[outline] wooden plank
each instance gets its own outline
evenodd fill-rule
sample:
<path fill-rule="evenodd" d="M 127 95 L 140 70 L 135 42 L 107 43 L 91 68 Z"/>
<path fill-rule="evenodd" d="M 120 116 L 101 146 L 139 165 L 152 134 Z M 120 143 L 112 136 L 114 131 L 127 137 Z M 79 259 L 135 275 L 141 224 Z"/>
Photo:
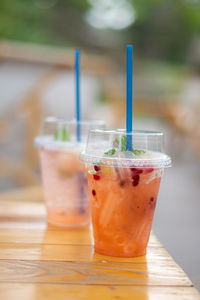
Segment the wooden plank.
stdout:
<path fill-rule="evenodd" d="M 37 221 L 40 219 L 41 220 L 45 220 L 45 215 L 46 215 L 44 203 L 26 203 L 20 202 L 14 205 L 12 205 L 14 204 L 9 202 L 7 203 L 2 203 L 0 204 L 1 208 L 0 219 L 1 222 L 8 219 L 10 221 L 17 220 L 20 222 L 28 221 L 27 222 L 34 220 Z"/>
<path fill-rule="evenodd" d="M 28 202 L 26 203 L 35 202 L 42 202 L 43 200 L 43 193 L 42 186 L 40 185 L 34 185 L 25 188 L 15 189 L 11 191 L 2 193 L 0 195 L 0 204 L 1 206 L 4 201 L 4 204 L 7 204 L 7 208 L 9 206 L 11 201 L 12 201 L 12 206 L 15 207 L 15 205 L 20 205 L 20 202 Z"/>
<path fill-rule="evenodd" d="M 12 229 L 0 229 L 0 243 L 25 244 L 42 244 L 47 245 L 45 244 L 66 245 L 68 244 L 73 245 L 89 245 L 93 244 L 92 239 L 92 235 L 90 229 L 86 227 L 87 228 L 59 228 L 55 226 L 49 225 L 47 229 Z"/>
<path fill-rule="evenodd" d="M 89 285 L 85 286 L 83 285 L 53 284 L 34 284 L 0 283 L 0 299 L 3 300 L 19 299 L 22 300 L 34 300 L 32 299 L 42 300 L 46 299 L 51 300 L 81 300 L 85 299 L 90 300 L 96 300 L 101 299 L 108 300 L 131 300 L 135 299 L 140 300 L 153 300 L 157 299 L 168 300 L 170 299 L 175 300 L 199 300 L 199 294 L 194 288 L 190 287 L 159 287 L 129 286 L 109 286 Z"/>
<path fill-rule="evenodd" d="M 17 219 L 11 218 L 7 218 L 5 217 L 2 223 L 0 217 L 0 229 L 14 229 L 12 228 L 21 229 L 26 229 L 30 230 L 37 229 L 43 230 L 46 228 L 46 224 L 45 219 L 37 219 L 39 220 L 33 219 L 28 220 L 27 218 L 20 221 L 16 218 Z"/>
<path fill-rule="evenodd" d="M 15 228 L 37 229 L 35 228 L 46 229 L 46 212 L 44 203 L 41 198 L 38 197 L 42 191 L 36 187 L 34 187 L 30 189 L 25 189 L 24 195 L 21 191 L 16 192 L 16 198 L 12 191 L 9 195 L 9 193 L 2 194 L 0 198 L 0 228 Z"/>
<path fill-rule="evenodd" d="M 89 285 L 87 284 L 110 285 L 149 285 L 172 286 L 192 286 L 190 281 L 181 269 L 177 268 L 173 261 L 169 262 L 163 261 L 148 264 L 144 262 L 142 263 L 98 262 L 82 262 L 76 261 L 72 262 L 44 261 L 0 260 L 0 268 L 2 271 L 0 275 L 0 282 L 46 283 L 55 283 L 82 284 Z"/>
<path fill-rule="evenodd" d="M 108 262 L 112 261 L 117 262 L 132 262 L 143 263 L 145 262 L 152 263 L 156 260 L 161 261 L 167 261 L 165 262 L 173 261 L 167 252 L 163 247 L 148 247 L 146 256 L 142 256 L 131 258 L 123 258 L 107 256 L 102 255 L 95 253 L 92 245 L 58 245 L 26 244 L 12 244 L 2 243 L 0 246 L 0 259 L 32 260 L 41 260 L 64 261 L 83 261 L 87 262 L 96 261 L 104 261 Z"/>
<path fill-rule="evenodd" d="M 35 228 L 45 229 L 46 225 L 45 217 L 46 213 L 45 212 L 45 208 L 43 203 L 18 203 L 17 205 L 13 205 L 14 204 L 9 201 L 6 203 L 0 203 L 1 210 L 0 211 L 0 228 L 15 228 L 37 229 Z"/>
<path fill-rule="evenodd" d="M 91 231 L 89 227 L 81 228 L 69 228 L 61 227 L 61 228 L 51 225 L 47 225 L 47 228 L 42 229 L 38 228 L 34 229 L 13 229 L 15 228 L 8 229 L 4 229 L 0 228 L 0 243 L 27 244 L 47 244 L 68 245 L 66 244 L 75 245 L 89 245 L 93 244 L 93 240 Z M 151 234 L 149 244 L 149 246 L 161 246 L 154 234 Z"/>
<path fill-rule="evenodd" d="M 76 229 L 62 228 L 46 224 L 44 203 L 42 201 L 42 191 L 40 185 L 27 190 L 4 195 L 0 197 L 0 282 L 0 300 L 17 298 L 21 300 L 26 299 L 63 299 L 151 299 L 199 299 L 199 295 L 188 278 L 182 270 L 172 259 L 152 233 L 150 240 L 147 255 L 134 258 L 118 258 L 99 255 L 94 252 L 90 228 Z"/>

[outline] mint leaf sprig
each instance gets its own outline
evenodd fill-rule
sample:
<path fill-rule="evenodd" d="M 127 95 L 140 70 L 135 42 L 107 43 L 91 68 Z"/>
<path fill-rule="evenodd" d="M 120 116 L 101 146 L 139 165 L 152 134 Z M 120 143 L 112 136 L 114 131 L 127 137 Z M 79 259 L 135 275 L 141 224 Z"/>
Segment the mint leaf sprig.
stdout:
<path fill-rule="evenodd" d="M 126 136 L 122 136 L 121 139 L 121 144 L 120 142 L 121 149 L 120 149 L 122 152 L 127 150 L 126 145 Z"/>
<path fill-rule="evenodd" d="M 111 149 L 106 152 L 104 152 L 104 155 L 109 156 L 113 156 L 116 152 L 116 150 L 115 149 Z"/>
<path fill-rule="evenodd" d="M 64 141 L 62 142 L 68 141 L 70 140 L 68 131 L 64 128 L 59 128 L 55 131 L 54 135 L 54 139 L 57 141 Z"/>
<path fill-rule="evenodd" d="M 112 156 L 117 152 L 116 148 L 117 149 L 122 152 L 127 151 L 126 142 L 126 136 L 124 136 L 126 135 L 122 136 L 120 141 L 116 138 L 113 142 L 113 146 L 114 148 L 109 150 L 105 152 L 104 151 L 104 155 L 108 156 Z M 146 151 L 142 149 L 136 149 L 132 147 L 132 152 L 136 155 L 138 155 L 146 153 Z"/>
<path fill-rule="evenodd" d="M 126 136 L 122 136 L 120 142 L 119 139 L 115 138 L 113 142 L 113 146 L 115 149 L 119 149 L 121 151 L 126 151 Z"/>
<path fill-rule="evenodd" d="M 146 151 L 141 149 L 137 149 L 133 148 L 132 151 L 135 155 L 138 155 L 146 153 Z"/>
<path fill-rule="evenodd" d="M 114 148 L 118 148 L 119 146 L 119 139 L 115 138 L 113 142 L 113 146 Z"/>

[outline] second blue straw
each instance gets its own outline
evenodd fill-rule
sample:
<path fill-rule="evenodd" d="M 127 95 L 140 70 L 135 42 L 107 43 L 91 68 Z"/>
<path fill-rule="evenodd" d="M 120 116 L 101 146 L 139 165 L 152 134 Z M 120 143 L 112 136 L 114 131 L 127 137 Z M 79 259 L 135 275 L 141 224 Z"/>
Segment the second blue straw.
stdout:
<path fill-rule="evenodd" d="M 81 128 L 80 123 L 81 119 L 80 102 L 80 50 L 75 50 L 75 68 L 76 86 L 76 112 L 77 130 L 77 141 L 80 142 L 81 138 Z"/>
<path fill-rule="evenodd" d="M 133 46 L 131 45 L 127 45 L 126 50 L 127 48 L 127 69 L 126 96 L 126 130 L 127 134 L 126 141 L 126 147 L 128 151 L 132 151 L 132 131 L 133 111 Z"/>

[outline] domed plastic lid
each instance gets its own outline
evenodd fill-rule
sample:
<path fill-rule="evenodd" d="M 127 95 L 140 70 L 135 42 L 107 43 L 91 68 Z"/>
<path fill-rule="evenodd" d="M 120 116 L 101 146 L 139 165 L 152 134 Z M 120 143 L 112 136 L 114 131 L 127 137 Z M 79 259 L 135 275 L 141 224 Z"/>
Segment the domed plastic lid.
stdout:
<path fill-rule="evenodd" d="M 78 122 L 75 120 L 67 121 L 63 119 L 59 119 L 54 117 L 48 117 L 43 121 L 41 126 L 40 135 L 35 138 L 34 143 L 36 147 L 41 148 L 52 150 L 65 150 L 76 151 L 80 152 L 84 149 L 87 139 L 89 130 L 98 128 L 101 129 L 105 128 L 105 121 L 82 121 Z M 78 126 L 80 131 L 80 140 L 77 139 L 77 132 Z"/>
<path fill-rule="evenodd" d="M 158 168 L 165 168 L 171 166 L 171 158 L 164 153 L 164 137 L 162 132 L 140 131 L 135 131 L 131 133 L 126 133 L 126 131 L 122 129 L 112 130 L 101 130 L 92 130 L 90 131 L 87 143 L 86 150 L 80 154 L 80 159 L 82 160 L 87 164 L 102 164 L 107 166 L 111 166 L 116 165 L 120 167 L 136 167 L 151 168 L 149 167 Z"/>

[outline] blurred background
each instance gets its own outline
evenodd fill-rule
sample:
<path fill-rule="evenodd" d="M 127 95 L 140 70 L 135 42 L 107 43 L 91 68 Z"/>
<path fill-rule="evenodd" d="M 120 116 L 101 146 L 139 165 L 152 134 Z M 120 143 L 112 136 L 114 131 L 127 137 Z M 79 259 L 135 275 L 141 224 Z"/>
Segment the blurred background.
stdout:
<path fill-rule="evenodd" d="M 156 234 L 170 253 L 190 277 L 196 287 L 200 289 L 200 173 L 200 0 L 194 0 L 28 0 L 0 0 L 0 182 L 1 194 L 16 188 L 34 185 L 40 183 L 38 157 L 33 145 L 33 139 L 38 134 L 41 120 L 46 116 L 52 115 L 72 119 L 75 115 L 74 100 L 75 96 L 74 77 L 74 48 L 80 48 L 82 52 L 81 63 L 81 95 L 83 119 L 105 119 L 109 127 L 125 127 L 125 57 L 125 47 L 128 42 L 134 45 L 134 128 L 165 131 L 166 139 L 166 152 L 173 158 L 173 168 L 166 170 L 161 186 L 159 200 L 153 227 Z"/>

